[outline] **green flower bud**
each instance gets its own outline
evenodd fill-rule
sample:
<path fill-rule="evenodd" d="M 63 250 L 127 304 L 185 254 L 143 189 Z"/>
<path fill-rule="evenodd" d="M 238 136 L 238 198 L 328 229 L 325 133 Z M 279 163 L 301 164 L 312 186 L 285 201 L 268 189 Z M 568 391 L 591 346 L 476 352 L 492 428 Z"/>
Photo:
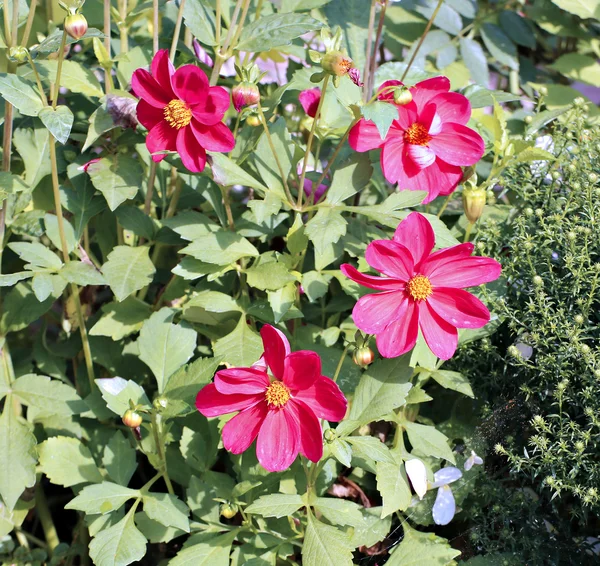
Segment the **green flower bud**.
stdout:
<path fill-rule="evenodd" d="M 140 426 L 142 422 L 142 416 L 138 412 L 131 410 L 127 410 L 123 417 L 122 416 L 122 421 L 124 425 L 130 428 L 136 428 Z"/>
<path fill-rule="evenodd" d="M 410 103 L 413 99 L 412 93 L 407 88 L 403 86 L 398 88 L 394 90 L 394 102 L 399 105 L 405 105 Z"/>
<path fill-rule="evenodd" d="M 321 62 L 323 70 L 331 75 L 340 77 L 347 74 L 353 66 L 353 60 L 340 51 L 332 51 L 327 53 L 326 53 Z"/>
<path fill-rule="evenodd" d="M 234 504 L 228 503 L 223 503 L 220 507 L 220 515 L 227 519 L 232 519 L 238 512 L 238 506 Z"/>
<path fill-rule="evenodd" d="M 88 24 L 86 19 L 83 14 L 73 14 L 66 17 L 64 22 L 64 26 L 67 34 L 76 40 L 78 40 L 84 36 L 88 28 Z"/>
<path fill-rule="evenodd" d="M 484 188 L 478 187 L 472 188 L 465 188 L 463 192 L 463 205 L 465 214 L 470 223 L 473 224 L 480 218 L 487 202 L 487 194 Z"/>
<path fill-rule="evenodd" d="M 16 47 L 11 47 L 8 53 L 8 57 L 10 61 L 18 64 L 22 64 L 28 61 L 28 48 L 21 46 Z"/>

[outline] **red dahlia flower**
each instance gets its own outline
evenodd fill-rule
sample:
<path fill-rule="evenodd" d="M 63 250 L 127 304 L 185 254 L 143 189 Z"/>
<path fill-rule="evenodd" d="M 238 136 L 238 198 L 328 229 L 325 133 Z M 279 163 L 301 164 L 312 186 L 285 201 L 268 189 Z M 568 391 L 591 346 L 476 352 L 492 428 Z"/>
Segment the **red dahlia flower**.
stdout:
<path fill-rule="evenodd" d="M 413 212 L 399 224 L 392 240 L 377 240 L 370 243 L 365 254 L 365 260 L 383 276 L 377 277 L 361 273 L 349 264 L 342 265 L 341 270 L 349 278 L 363 286 L 384 292 L 362 296 L 353 308 L 353 318 L 357 327 L 367 333 L 376 335 L 377 346 L 383 357 L 392 358 L 402 355 L 414 347 L 420 329 L 427 344 L 434 354 L 444 360 L 450 359 L 456 350 L 458 337 L 457 328 L 481 328 L 490 320 L 490 314 L 483 302 L 462 288 L 480 285 L 497 279 L 501 271 L 500 263 L 490 257 L 471 257 L 474 245 L 465 243 L 431 253 L 435 243 L 434 232 L 428 220 L 421 214 Z"/>
<path fill-rule="evenodd" d="M 250 368 L 234 368 L 217 371 L 213 383 L 207 385 L 197 394 L 196 407 L 206 418 L 241 411 L 223 426 L 222 436 L 225 448 L 235 454 L 245 452 L 257 437 L 256 453 L 260 464 L 268 471 L 283 471 L 291 465 L 299 453 L 314 462 L 320 461 L 323 453 L 322 431 L 319 418 L 335 421 L 343 420 L 348 402 L 335 382 L 321 373 L 321 361 L 319 355 L 310 351 L 299 351 L 290 353 L 290 345 L 284 334 L 270 325 L 265 325 L 261 330 L 265 354 Z"/>
<path fill-rule="evenodd" d="M 418 83 L 409 89 L 412 95 L 412 101 L 403 105 L 397 105 L 398 119 L 393 122 L 385 139 L 380 137 L 377 127 L 373 122 L 362 119 L 352 128 L 349 137 L 350 146 L 357 151 L 362 152 L 378 148 L 382 149 L 380 160 L 384 176 L 391 183 L 397 183 L 400 189 L 419 190 L 429 193 L 423 203 L 428 203 L 440 194 L 448 195 L 457 187 L 462 177 L 462 166 L 474 165 L 483 156 L 485 145 L 480 135 L 466 126 L 471 114 L 471 107 L 467 98 L 459 93 L 449 92 L 450 82 L 446 77 L 436 77 Z M 381 94 L 384 88 L 403 85 L 400 81 L 387 81 L 381 85 L 378 99 L 393 102 L 394 94 L 391 88 Z"/>
<path fill-rule="evenodd" d="M 225 124 L 221 121 L 230 104 L 229 94 L 221 87 L 210 87 L 205 73 L 194 65 L 185 65 L 176 70 L 169 59 L 168 50 L 161 50 L 154 56 L 151 66 L 151 73 L 143 69 L 138 69 L 133 73 L 132 87 L 136 95 L 141 98 L 137 106 L 137 118 L 149 131 L 146 141 L 146 145 L 156 163 L 161 161 L 167 154 L 157 152 L 172 151 L 178 152 L 185 167 L 192 172 L 202 172 L 206 163 L 206 151 L 229 152 L 235 147 L 235 141 L 232 134 Z"/>

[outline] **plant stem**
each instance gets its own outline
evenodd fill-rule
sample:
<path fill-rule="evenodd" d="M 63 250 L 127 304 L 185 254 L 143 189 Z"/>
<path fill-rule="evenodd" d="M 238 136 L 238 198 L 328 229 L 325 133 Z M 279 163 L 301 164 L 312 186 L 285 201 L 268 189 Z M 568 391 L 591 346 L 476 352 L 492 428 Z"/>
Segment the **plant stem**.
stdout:
<path fill-rule="evenodd" d="M 368 36 L 366 54 L 365 67 L 363 73 L 364 80 L 363 101 L 365 102 L 369 99 L 368 82 L 368 75 L 370 67 L 370 61 L 371 57 L 375 57 L 375 53 L 372 53 L 374 23 L 376 7 L 378 0 L 372 0 L 369 19 L 368 30 Z"/>
<path fill-rule="evenodd" d="M 228 226 L 231 231 L 235 231 L 234 221 L 232 213 L 230 198 L 229 191 L 230 187 L 220 186 L 222 192 L 223 198 L 223 202 L 226 212 L 228 222 Z"/>
<path fill-rule="evenodd" d="M 246 19 L 250 4 L 250 0 L 245 0 L 245 3 L 244 3 L 241 17 L 231 44 L 234 48 L 236 46 L 240 36 Z"/>
<path fill-rule="evenodd" d="M 427 24 L 423 34 L 420 39 L 415 50 L 412 55 L 406 68 L 400 80 L 403 82 L 415 59 L 433 23 L 433 22 L 442 6 L 444 0 L 438 0 L 438 3 L 432 15 Z"/>
<path fill-rule="evenodd" d="M 215 17 L 215 42 L 218 50 L 220 45 L 221 33 L 221 0 L 216 0 Z"/>
<path fill-rule="evenodd" d="M 147 189 L 144 206 L 144 213 L 149 216 L 151 207 L 156 176 L 157 165 L 158 164 L 151 159 Z"/>
<path fill-rule="evenodd" d="M 467 225 L 463 242 L 468 242 L 470 239 L 470 237 L 474 223 L 469 222 Z"/>
<path fill-rule="evenodd" d="M 48 505 L 41 483 L 39 482 L 35 493 L 36 511 L 39 518 L 50 553 L 60 544 L 60 542 Z"/>
<path fill-rule="evenodd" d="M 153 0 L 153 53 L 156 54 L 159 49 L 159 37 L 158 33 L 159 23 L 159 11 L 158 0 Z"/>
<path fill-rule="evenodd" d="M 168 492 L 172 495 L 174 495 L 174 490 L 170 478 L 168 474 L 167 465 L 164 448 L 164 441 L 161 417 L 156 413 L 152 413 L 152 428 L 158 455 L 161 462 L 162 468 L 160 471 L 167 486 Z"/>
<path fill-rule="evenodd" d="M 346 346 L 343 351 L 335 371 L 335 373 L 333 377 L 333 381 L 336 382 L 338 378 L 344 362 L 348 351 L 350 347 L 350 345 L 346 345 Z"/>
<path fill-rule="evenodd" d="M 249 2 L 249 0 L 237 0 L 231 20 L 227 35 L 222 48 L 220 46 L 218 40 L 215 52 L 216 57 L 210 79 L 210 85 L 214 86 L 218 80 L 219 75 L 222 65 L 229 55 L 228 51 L 237 21 L 238 16 L 244 2 Z M 216 7 L 220 7 L 219 3 Z M 218 20 L 220 24 L 220 18 Z"/>
<path fill-rule="evenodd" d="M 306 176 L 306 171 L 309 158 L 316 129 L 317 124 L 321 114 L 321 110 L 324 102 L 329 79 L 328 73 L 325 77 L 318 106 L 315 114 L 307 142 L 300 180 L 299 181 L 297 205 L 298 209 L 301 209 L 304 192 L 304 183 Z"/>
<path fill-rule="evenodd" d="M 67 34 L 66 29 L 63 29 L 63 32 L 60 46 L 59 51 L 55 81 L 53 94 L 52 97 L 52 108 L 55 109 L 57 105 L 59 93 L 60 85 L 60 81 L 62 70 L 63 63 L 64 59 L 64 52 L 66 44 Z"/>
<path fill-rule="evenodd" d="M 377 58 L 377 51 L 381 38 L 385 15 L 388 3 L 388 0 L 385 0 L 381 8 L 380 17 L 379 19 L 377 32 L 374 46 L 373 47 L 373 53 L 370 62 L 370 68 L 368 78 L 367 89 L 367 93 L 371 93 L 374 87 L 375 73 Z"/>
<path fill-rule="evenodd" d="M 111 31 L 111 14 L 110 10 L 111 6 L 111 0 L 104 0 L 103 7 L 103 11 L 104 29 L 103 31 L 105 36 L 104 41 L 104 45 L 107 52 L 109 59 L 111 55 L 111 47 L 110 43 Z M 111 91 L 110 85 L 112 84 L 111 70 L 107 67 L 105 70 L 105 90 L 107 94 Z"/>
<path fill-rule="evenodd" d="M 170 58 L 172 62 L 175 56 L 177 45 L 179 38 L 182 22 L 183 16 L 183 12 L 185 5 L 185 0 L 180 0 L 180 3 L 172 41 L 170 51 Z"/>
<path fill-rule="evenodd" d="M 126 53 L 128 50 L 128 29 L 126 23 L 127 14 L 128 10 L 128 0 L 118 0 L 120 20 L 121 20 L 119 27 L 121 53 Z"/>
<path fill-rule="evenodd" d="M 452 194 L 448 195 L 443 204 L 440 210 L 437 215 L 438 218 L 440 218 L 447 207 L 452 197 Z"/>
<path fill-rule="evenodd" d="M 33 543 L 37 546 L 46 550 L 48 549 L 48 545 L 42 540 L 32 535 L 26 531 L 19 528 L 16 531 L 17 536 L 20 534 L 27 540 L 31 541 Z"/>
<path fill-rule="evenodd" d="M 8 0 L 4 0 L 3 7 L 4 28 L 4 32 L 6 43 L 8 47 L 12 46 L 11 29 L 9 14 L 8 5 Z"/>
<path fill-rule="evenodd" d="M 22 39 L 20 44 L 26 47 L 29 40 L 30 35 L 35 14 L 37 6 L 37 0 L 31 0 L 30 5 L 29 11 L 25 28 Z"/>

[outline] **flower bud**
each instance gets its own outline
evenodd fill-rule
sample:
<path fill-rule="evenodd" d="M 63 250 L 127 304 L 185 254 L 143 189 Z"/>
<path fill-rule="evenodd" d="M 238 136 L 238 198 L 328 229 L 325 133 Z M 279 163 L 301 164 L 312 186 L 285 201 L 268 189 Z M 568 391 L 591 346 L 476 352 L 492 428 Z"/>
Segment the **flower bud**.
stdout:
<path fill-rule="evenodd" d="M 327 429 L 324 433 L 324 436 L 325 440 L 329 443 L 334 441 L 337 437 L 335 430 L 331 429 Z"/>
<path fill-rule="evenodd" d="M 233 105 L 238 113 L 242 108 L 256 104 L 260 101 L 260 93 L 257 86 L 252 83 L 244 81 L 236 85 L 232 90 L 232 95 Z"/>
<path fill-rule="evenodd" d="M 463 205 L 465 214 L 470 223 L 473 224 L 480 218 L 482 214 L 487 201 L 487 195 L 485 189 L 478 187 L 472 188 L 465 188 L 463 192 Z"/>
<path fill-rule="evenodd" d="M 261 125 L 261 120 L 259 116 L 255 114 L 252 114 L 246 118 L 246 123 L 247 125 L 252 127 L 256 127 Z"/>
<path fill-rule="evenodd" d="M 155 410 L 159 412 L 167 408 L 168 402 L 168 401 L 165 397 L 161 396 L 159 396 L 153 400 L 153 406 Z"/>
<path fill-rule="evenodd" d="M 223 503 L 220 507 L 220 515 L 227 519 L 233 518 L 238 512 L 238 506 L 234 504 L 227 503 Z"/>
<path fill-rule="evenodd" d="M 86 18 L 83 14 L 71 14 L 65 18 L 64 27 L 68 35 L 77 40 L 83 37 L 87 31 L 88 25 Z"/>
<path fill-rule="evenodd" d="M 329 74 L 340 77 L 347 74 L 353 66 L 353 62 L 352 59 L 345 55 L 340 51 L 333 51 L 326 53 L 321 62 L 322 68 Z"/>
<path fill-rule="evenodd" d="M 10 61 L 15 63 L 20 64 L 27 62 L 28 58 L 28 48 L 21 46 L 11 47 L 9 50 L 8 57 Z"/>
<path fill-rule="evenodd" d="M 394 90 L 393 97 L 395 104 L 403 106 L 409 104 L 413 98 L 412 93 L 406 87 L 402 86 Z"/>
<path fill-rule="evenodd" d="M 138 412 L 131 410 L 127 410 L 122 418 L 122 421 L 124 425 L 130 428 L 136 428 L 140 426 L 142 422 L 142 416 Z"/>
<path fill-rule="evenodd" d="M 368 346 L 364 346 L 355 350 L 353 356 L 353 360 L 355 364 L 362 368 L 366 367 L 373 362 L 374 358 L 374 354 L 372 350 Z"/>

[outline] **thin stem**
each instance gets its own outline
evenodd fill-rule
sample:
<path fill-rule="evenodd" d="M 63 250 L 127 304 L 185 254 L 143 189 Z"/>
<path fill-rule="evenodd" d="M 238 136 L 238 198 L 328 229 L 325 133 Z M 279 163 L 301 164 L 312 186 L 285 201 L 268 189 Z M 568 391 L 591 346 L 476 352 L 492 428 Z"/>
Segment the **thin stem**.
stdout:
<path fill-rule="evenodd" d="M 438 0 L 438 3 L 432 15 L 427 24 L 423 34 L 420 39 L 415 50 L 412 55 L 406 68 L 400 80 L 403 82 L 415 59 L 429 31 L 432 26 L 433 22 L 442 6 L 444 0 Z"/>
<path fill-rule="evenodd" d="M 120 45 L 121 53 L 126 53 L 128 50 L 128 29 L 126 23 L 127 14 L 128 10 L 128 0 L 118 0 L 119 8 L 120 23 L 119 27 L 120 41 Z"/>
<path fill-rule="evenodd" d="M 179 8 L 171 45 L 170 52 L 170 58 L 172 62 L 175 56 L 177 45 L 179 38 L 182 22 L 183 16 L 183 12 L 185 5 L 185 0 L 180 0 L 180 4 Z"/>
<path fill-rule="evenodd" d="M 324 79 L 323 86 L 319 102 L 313 121 L 307 142 L 300 180 L 299 181 L 297 206 L 299 210 L 302 206 L 302 201 L 304 193 L 304 183 L 306 176 L 306 171 L 309 158 L 316 129 L 317 124 L 321 114 L 321 110 L 324 102 L 329 79 L 329 75 L 327 74 Z"/>
<path fill-rule="evenodd" d="M 52 99 L 52 108 L 56 109 L 59 94 L 61 73 L 64 59 L 64 53 L 66 44 L 67 34 L 66 29 L 63 29 L 63 33 L 59 50 L 58 60 L 54 88 Z"/>
<path fill-rule="evenodd" d="M 17 535 L 21 535 L 26 539 L 30 541 L 36 545 L 37 546 L 46 550 L 48 549 L 48 545 L 42 540 L 38 538 L 24 530 L 21 530 L 20 528 L 16 530 Z"/>
<path fill-rule="evenodd" d="M 151 207 L 156 176 L 157 164 L 152 159 L 151 161 L 149 173 L 147 190 L 145 199 L 144 208 L 144 214 L 149 215 Z"/>
<path fill-rule="evenodd" d="M 18 44 L 18 20 L 19 6 L 19 2 L 13 1 L 12 6 L 13 10 L 12 11 L 12 19 L 11 40 L 14 42 L 14 46 Z"/>
<path fill-rule="evenodd" d="M 365 66 L 363 74 L 365 84 L 363 92 L 363 101 L 366 102 L 369 96 L 368 85 L 368 75 L 370 67 L 370 61 L 371 57 L 375 57 L 375 53 L 372 54 L 373 34 L 376 6 L 379 0 L 372 0 L 369 19 L 368 30 L 368 35 Z"/>
<path fill-rule="evenodd" d="M 452 194 L 450 194 L 445 200 L 440 210 L 437 215 L 438 217 L 439 218 L 440 218 L 447 207 L 452 197 Z"/>
<path fill-rule="evenodd" d="M 245 0 L 243 7 L 241 18 L 231 44 L 234 48 L 236 46 L 240 36 L 246 19 L 250 4 L 250 0 Z"/>
<path fill-rule="evenodd" d="M 346 346 L 341 356 L 337 366 L 333 377 L 333 381 L 336 382 L 338 378 L 344 362 L 348 351 L 350 347 L 350 345 L 346 345 Z"/>
<path fill-rule="evenodd" d="M 255 13 L 255 20 L 253 21 L 257 21 L 260 17 L 261 12 L 262 10 L 263 0 L 258 0 Z"/>
<path fill-rule="evenodd" d="M 385 15 L 388 3 L 388 0 L 385 0 L 382 6 L 379 19 L 377 32 L 375 42 L 373 49 L 373 54 L 370 63 L 370 69 L 368 77 L 368 93 L 372 92 L 374 87 L 375 73 L 376 64 L 377 58 L 377 51 L 381 38 Z"/>
<path fill-rule="evenodd" d="M 176 182 L 174 190 L 170 201 L 169 206 L 166 212 L 165 218 L 171 218 L 175 213 L 177 209 L 178 202 L 182 191 L 182 184 L 177 182 Z"/>
<path fill-rule="evenodd" d="M 228 55 L 227 51 L 230 43 L 240 10 L 241 10 L 242 4 L 245 0 L 237 0 L 226 38 L 222 49 L 220 46 L 218 41 L 215 52 L 216 57 L 210 79 L 210 85 L 214 86 L 218 79 L 221 68 Z M 218 21 L 220 22 L 220 17 Z"/>
<path fill-rule="evenodd" d="M 467 225 L 463 242 L 468 242 L 470 239 L 470 237 L 474 223 L 469 222 Z"/>
<path fill-rule="evenodd" d="M 230 187 L 221 186 L 221 189 L 223 197 L 223 202 L 226 212 L 228 222 L 228 226 L 231 231 L 235 231 L 234 221 L 232 213 L 229 191 Z"/>
<path fill-rule="evenodd" d="M 160 471 L 167 486 L 168 492 L 172 495 L 174 495 L 174 490 L 168 473 L 163 441 L 164 441 L 161 419 L 160 415 L 153 413 L 152 416 L 152 428 L 158 455 L 161 462 L 162 468 Z"/>
<path fill-rule="evenodd" d="M 215 31 L 215 42 L 218 50 L 220 45 L 221 33 L 221 0 L 216 0 L 215 23 L 216 24 Z"/>
<path fill-rule="evenodd" d="M 39 482 L 35 493 L 36 511 L 40 520 L 50 554 L 60 543 L 60 542 L 48 505 L 41 482 Z"/>
<path fill-rule="evenodd" d="M 103 6 L 104 34 L 105 36 L 104 41 L 104 45 L 109 58 L 110 60 L 111 54 L 111 47 L 110 43 L 111 33 L 111 14 L 110 10 L 111 6 L 111 0 L 104 0 Z M 112 80 L 110 68 L 107 66 L 105 69 L 105 87 L 106 93 L 110 92 L 111 88 Z"/>
<path fill-rule="evenodd" d="M 20 44 L 23 46 L 27 46 L 29 39 L 36 10 L 37 6 L 37 0 L 31 0 L 30 6 L 29 10 L 26 24 L 22 39 Z"/>
<path fill-rule="evenodd" d="M 158 0 L 153 0 L 153 53 L 156 54 L 159 49 L 159 37 L 158 33 L 159 23 L 159 9 Z"/>
<path fill-rule="evenodd" d="M 3 7 L 4 31 L 5 38 L 7 46 L 12 46 L 11 29 L 8 6 L 8 0 L 4 0 Z"/>
<path fill-rule="evenodd" d="M 29 52 L 27 54 L 29 62 L 33 72 L 38 88 L 43 106 L 47 106 L 48 104 L 47 98 L 38 72 L 35 64 Z"/>

